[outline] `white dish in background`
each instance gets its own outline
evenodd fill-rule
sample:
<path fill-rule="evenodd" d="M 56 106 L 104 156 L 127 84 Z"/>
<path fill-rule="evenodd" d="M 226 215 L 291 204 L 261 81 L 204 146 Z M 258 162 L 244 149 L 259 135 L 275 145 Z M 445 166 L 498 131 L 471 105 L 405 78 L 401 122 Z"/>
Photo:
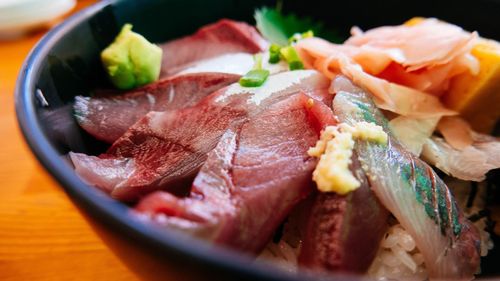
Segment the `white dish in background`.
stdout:
<path fill-rule="evenodd" d="M 71 10 L 76 5 L 76 0 L 0 0 L 0 39 L 9 39 L 18 37 L 29 31 L 47 24 Z"/>

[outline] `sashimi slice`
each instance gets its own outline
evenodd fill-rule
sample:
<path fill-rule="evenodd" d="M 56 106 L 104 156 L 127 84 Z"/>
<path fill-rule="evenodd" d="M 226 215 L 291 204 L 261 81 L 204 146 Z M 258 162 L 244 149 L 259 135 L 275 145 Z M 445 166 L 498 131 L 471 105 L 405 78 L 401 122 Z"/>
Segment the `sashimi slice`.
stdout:
<path fill-rule="evenodd" d="M 308 217 L 298 262 L 305 267 L 317 270 L 352 272 L 363 273 L 368 269 L 376 254 L 381 240 L 388 226 L 388 212 L 380 203 L 371 190 L 368 180 L 357 159 L 357 155 L 353 155 L 351 169 L 361 184 L 359 188 L 345 196 L 334 193 L 326 193 L 320 192 L 316 195 Z"/>
<path fill-rule="evenodd" d="M 470 181 L 483 181 L 486 177 L 487 172 L 494 169 L 500 168 L 500 140 L 494 137 L 472 133 L 473 143 L 459 150 L 453 147 L 442 138 L 438 137 L 433 137 L 427 140 L 423 148 L 422 155 L 429 164 L 433 165 L 445 173 L 457 178 Z"/>
<path fill-rule="evenodd" d="M 86 183 L 92 185 L 103 188 L 104 192 L 109 192 L 113 191 L 107 187 L 118 184 L 131 176 L 135 169 L 134 159 L 118 158 L 102 159 L 94 156 L 90 156 L 80 153 L 69 152 L 69 156 L 75 166 L 75 172 L 85 179 L 86 179 Z"/>
<path fill-rule="evenodd" d="M 183 69 L 187 65 L 196 61 L 212 58 L 223 54 L 244 52 L 253 54 L 267 49 L 268 43 L 257 31 L 255 27 L 251 26 L 246 23 L 227 19 L 223 19 L 201 28 L 192 35 L 171 41 L 160 45 L 163 51 L 161 71 L 160 76 L 165 77 L 172 75 Z"/>
<path fill-rule="evenodd" d="M 190 73 L 209 72 L 217 72 L 241 75 L 245 74 L 252 69 L 255 63 L 254 55 L 249 53 L 230 53 L 194 62 L 191 64 L 187 65 L 179 72 L 174 75 L 182 75 Z M 277 63 L 269 63 L 269 52 L 265 50 L 262 54 L 262 67 L 270 72 L 270 74 L 274 74 L 288 70 L 288 64 L 282 60 Z"/>
<path fill-rule="evenodd" d="M 321 129 L 328 125 L 335 123 L 331 109 L 318 101 L 311 104 L 309 96 L 302 94 L 296 94 L 271 106 L 267 110 L 245 122 L 235 126 L 224 134 L 216 148 L 209 154 L 208 159 L 194 181 L 190 195 L 185 198 L 179 198 L 162 191 L 151 194 L 139 202 L 135 209 L 144 220 L 175 229 L 179 229 L 217 244 L 255 254 L 262 250 L 277 228 L 295 205 L 312 190 L 311 174 L 317 160 L 307 155 L 307 151 L 317 140 Z"/>
<path fill-rule="evenodd" d="M 437 125 L 440 118 L 439 117 L 419 118 L 411 118 L 403 116 L 398 116 L 389 122 L 391 128 L 394 135 L 404 147 L 418 157 L 421 154 L 423 147 L 426 142 L 431 136 L 436 128 Z"/>
<path fill-rule="evenodd" d="M 107 182 L 99 181 L 102 190 L 111 190 L 111 195 L 119 200 L 133 201 L 152 191 L 162 189 L 172 191 L 178 188 L 186 187 L 185 183 L 194 177 L 206 159 L 207 155 L 216 145 L 221 136 L 233 123 L 242 121 L 257 114 L 277 102 L 299 92 L 311 93 L 311 98 L 319 102 L 324 101 L 330 105 L 332 97 L 327 91 L 330 82 L 322 74 L 311 70 L 301 70 L 282 73 L 270 76 L 263 86 L 256 88 L 245 88 L 236 83 L 211 94 L 203 99 L 195 106 L 183 109 L 163 112 L 151 112 L 129 129 L 123 136 L 119 138 L 105 154 L 81 163 L 73 163 L 77 166 L 91 166 L 84 171 L 90 171 L 99 167 L 100 159 L 133 159 L 135 164 L 134 172 L 125 180 L 119 183 L 112 181 Z M 89 172 L 79 175 L 89 182 L 97 182 L 93 177 L 99 177 L 99 171 L 95 170 L 94 174 Z M 77 160 L 82 160 L 81 155 Z"/>
<path fill-rule="evenodd" d="M 151 111 L 162 111 L 179 109 L 193 106 L 206 96 L 217 90 L 237 81 L 240 76 L 236 74 L 218 73 L 193 73 L 162 80 L 128 92 L 112 91 L 99 94 L 93 97 L 77 96 L 73 107 L 76 120 L 81 127 L 97 139 L 112 143 L 125 133 L 127 129 Z"/>
<path fill-rule="evenodd" d="M 454 115 L 453 117 L 445 117 L 440 120 L 437 127 L 438 131 L 442 134 L 447 143 L 452 147 L 458 150 L 462 150 L 467 147 L 471 145 L 474 141 L 472 136 L 473 132 L 471 126 L 463 119 Z"/>
<path fill-rule="evenodd" d="M 364 141 L 357 141 L 355 148 L 363 169 L 368 177 L 374 192 L 380 201 L 397 219 L 413 238 L 423 256 L 431 279 L 449 279 L 470 280 L 478 272 L 480 259 L 479 246 L 480 242 L 478 230 L 464 216 L 447 187 L 431 168 L 417 157 L 405 150 L 392 134 L 385 118 L 372 101 L 368 94 L 359 89 L 354 93 L 342 91 L 338 92 L 333 102 L 334 112 L 340 121 L 351 125 L 363 121 L 372 122 L 383 127 L 390 137 L 387 146 Z"/>
<path fill-rule="evenodd" d="M 182 75 L 191 73 L 208 72 L 216 72 L 236 74 L 241 76 L 245 74 L 253 68 L 254 62 L 254 58 L 252 54 L 248 53 L 228 53 L 230 54 L 225 54 L 211 58 L 198 61 L 188 65 L 178 73 L 174 75 Z"/>

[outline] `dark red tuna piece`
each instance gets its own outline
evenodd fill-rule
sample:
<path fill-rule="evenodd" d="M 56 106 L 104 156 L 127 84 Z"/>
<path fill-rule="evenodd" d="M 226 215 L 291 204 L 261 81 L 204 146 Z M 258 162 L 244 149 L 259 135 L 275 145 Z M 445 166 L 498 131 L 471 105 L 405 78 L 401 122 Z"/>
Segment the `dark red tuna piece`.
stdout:
<path fill-rule="evenodd" d="M 140 88 L 125 92 L 119 91 L 108 91 L 99 93 L 93 97 L 78 96 L 75 98 L 74 109 L 75 118 L 81 127 L 97 139 L 112 143 L 125 133 L 127 129 L 151 111 L 164 111 L 184 108 L 193 106 L 206 96 L 215 91 L 237 81 L 240 75 L 217 73 L 195 73 L 164 79 Z"/>
<path fill-rule="evenodd" d="M 77 172 L 84 180 L 110 192 L 113 197 L 122 200 L 134 200 L 151 191 L 164 187 L 172 191 L 183 186 L 185 182 L 194 177 L 205 160 L 207 153 L 215 147 L 220 137 L 234 120 L 243 118 L 248 114 L 243 106 L 244 100 L 240 99 L 234 99 L 233 103 L 221 105 L 213 103 L 211 99 L 204 101 L 197 106 L 184 109 L 162 112 L 151 112 L 134 125 L 103 154 L 90 160 L 82 161 L 85 157 L 92 157 L 72 153 L 71 156 Z M 121 161 L 121 166 L 133 164 L 134 170 L 125 176 L 120 176 L 121 181 L 97 181 L 93 177 L 100 177 L 100 169 L 107 167 L 105 163 L 111 159 L 128 159 L 128 161 Z M 240 103 L 239 107 L 236 103 Z"/>
<path fill-rule="evenodd" d="M 310 211 L 299 258 L 299 263 L 303 266 L 316 270 L 364 273 L 371 264 L 377 252 L 381 240 L 388 226 L 388 212 L 380 203 L 371 190 L 366 176 L 360 167 L 357 155 L 353 154 L 351 170 L 361 184 L 359 188 L 345 196 L 334 193 L 317 193 Z"/>
<path fill-rule="evenodd" d="M 313 93 L 313 99 L 322 100 L 330 104 L 332 96 L 325 91 L 330 82 L 318 72 L 309 70 L 282 73 L 270 76 L 263 86 L 254 88 L 245 88 L 236 83 L 220 90 L 206 97 L 195 106 L 183 109 L 163 112 L 151 112 L 135 124 L 121 137 L 117 140 L 105 154 L 83 161 L 86 155 L 70 153 L 78 174 L 89 183 L 96 183 L 97 187 L 109 191 L 113 197 L 122 200 L 135 200 L 152 191 L 162 189 L 172 191 L 180 187 L 190 187 L 185 185 L 199 170 L 207 158 L 207 153 L 214 149 L 223 133 L 235 122 L 240 122 L 265 110 L 271 105 L 301 91 Z M 110 181 L 93 178 L 101 176 L 99 159 L 107 159 L 102 164 L 104 169 L 108 169 L 109 159 L 116 159 L 123 167 L 115 169 L 117 172 L 123 170 L 126 175 L 117 175 Z M 133 166 L 133 171 L 124 168 Z M 126 180 L 118 182 L 117 178 Z"/>
<path fill-rule="evenodd" d="M 311 174 L 317 162 L 315 158 L 308 156 L 307 151 L 317 140 L 321 129 L 328 125 L 334 124 L 335 120 L 329 107 L 320 102 L 312 102 L 309 96 L 302 94 L 296 94 L 270 107 L 257 116 L 234 126 L 225 133 L 216 148 L 209 154 L 208 159 L 195 179 L 189 196 L 185 198 L 178 198 L 166 192 L 158 191 L 144 198 L 136 207 L 142 218 L 169 227 L 180 229 L 218 244 L 251 253 L 258 253 L 269 240 L 271 236 L 296 204 L 307 196 L 312 190 Z"/>
<path fill-rule="evenodd" d="M 198 61 L 229 53 L 243 52 L 252 54 L 266 50 L 268 45 L 267 41 L 260 35 L 254 27 L 246 23 L 226 19 L 222 19 L 212 24 L 203 27 L 192 35 L 171 41 L 160 45 L 163 51 L 161 74 L 162 77 L 173 75 L 189 64 Z"/>

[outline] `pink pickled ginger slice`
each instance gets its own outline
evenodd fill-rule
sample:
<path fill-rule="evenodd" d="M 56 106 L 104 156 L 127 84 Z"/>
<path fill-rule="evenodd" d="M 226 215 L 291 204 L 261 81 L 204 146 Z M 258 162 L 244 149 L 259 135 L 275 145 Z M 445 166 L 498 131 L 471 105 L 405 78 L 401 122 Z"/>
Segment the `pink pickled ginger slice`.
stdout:
<path fill-rule="evenodd" d="M 418 24 L 414 25 L 384 26 L 372 29 L 366 32 L 357 32 L 345 42 L 346 45 L 357 46 L 363 48 L 369 48 L 381 51 L 391 56 L 391 59 L 412 71 L 423 68 L 446 64 L 470 51 L 477 39 L 477 34 L 465 32 L 463 29 L 455 25 L 443 22 L 436 19 L 431 18 L 423 20 Z"/>
<path fill-rule="evenodd" d="M 343 46 L 330 43 L 322 39 L 316 38 L 311 38 L 300 41 L 296 46 L 306 66 L 314 68 L 321 72 L 326 76 L 332 80 L 339 72 L 354 81 L 353 82 L 366 88 L 374 95 L 376 104 L 380 108 L 391 111 L 404 116 L 423 117 L 430 117 L 452 115 L 457 113 L 444 107 L 437 97 L 425 93 L 414 89 L 393 83 L 387 81 L 376 77 L 364 71 L 364 68 L 350 57 L 351 52 Z"/>
<path fill-rule="evenodd" d="M 335 44 L 316 38 L 310 38 L 299 42 L 297 47 L 307 67 L 316 68 L 331 78 L 335 74 L 342 73 L 368 89 L 379 98 L 389 104 L 388 95 L 393 95 L 389 91 L 399 92 L 400 91 L 409 92 L 386 82 L 399 85 L 439 97 L 448 90 L 451 79 L 457 75 L 466 72 L 477 74 L 479 70 L 479 62 L 470 52 L 478 39 L 478 34 L 467 32 L 457 26 L 434 19 L 426 19 L 415 25 L 385 26 L 364 32 L 357 28 L 353 28 L 353 36 L 341 45 Z M 385 82 L 379 81 L 373 78 L 382 78 Z M 359 65 L 354 70 L 353 65 Z M 421 114 L 415 114 L 427 116 L 427 113 Z M 341 59 L 342 56 L 349 60 Z M 392 111 L 392 108 L 384 108 Z"/>

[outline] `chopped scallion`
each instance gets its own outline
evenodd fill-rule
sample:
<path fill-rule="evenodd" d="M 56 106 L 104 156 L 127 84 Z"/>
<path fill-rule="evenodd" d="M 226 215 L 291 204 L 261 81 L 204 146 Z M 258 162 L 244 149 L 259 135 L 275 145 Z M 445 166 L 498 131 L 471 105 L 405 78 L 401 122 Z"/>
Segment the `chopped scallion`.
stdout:
<path fill-rule="evenodd" d="M 302 39 L 314 37 L 314 32 L 311 30 L 309 30 L 301 34 L 302 38 Z"/>
<path fill-rule="evenodd" d="M 280 60 L 280 54 L 281 46 L 280 46 L 276 44 L 271 44 L 270 48 L 269 49 L 270 54 L 268 62 L 274 64 L 278 63 Z"/>
<path fill-rule="evenodd" d="M 289 45 L 295 44 L 297 42 L 301 39 L 301 34 L 297 33 L 295 33 L 295 34 L 291 36 L 288 40 Z"/>
<path fill-rule="evenodd" d="M 289 45 L 292 45 L 296 43 L 300 40 L 302 39 L 314 37 L 314 33 L 312 30 L 308 30 L 308 31 L 301 33 L 296 33 L 289 38 L 288 41 Z"/>
<path fill-rule="evenodd" d="M 291 71 L 295 70 L 299 70 L 304 69 L 304 65 L 303 65 L 302 61 L 291 61 L 293 62 L 289 62 L 289 68 Z"/>
<path fill-rule="evenodd" d="M 289 66 L 290 70 L 294 70 L 303 69 L 304 67 L 302 62 L 297 52 L 293 46 L 289 46 L 281 48 L 280 53 L 282 57 L 286 60 Z"/>
<path fill-rule="evenodd" d="M 258 87 L 262 85 L 266 80 L 270 73 L 269 71 L 262 68 L 262 56 L 261 54 L 257 54 L 255 55 L 254 56 L 254 65 L 253 69 L 248 72 L 243 76 L 239 79 L 239 84 L 244 87 Z"/>
<path fill-rule="evenodd" d="M 262 54 L 258 53 L 253 56 L 254 62 L 253 70 L 254 69 L 258 70 L 262 69 Z"/>
<path fill-rule="evenodd" d="M 269 71 L 264 69 L 253 69 L 240 78 L 239 83 L 241 86 L 246 87 L 258 87 L 262 85 L 266 80 L 269 75 Z"/>

